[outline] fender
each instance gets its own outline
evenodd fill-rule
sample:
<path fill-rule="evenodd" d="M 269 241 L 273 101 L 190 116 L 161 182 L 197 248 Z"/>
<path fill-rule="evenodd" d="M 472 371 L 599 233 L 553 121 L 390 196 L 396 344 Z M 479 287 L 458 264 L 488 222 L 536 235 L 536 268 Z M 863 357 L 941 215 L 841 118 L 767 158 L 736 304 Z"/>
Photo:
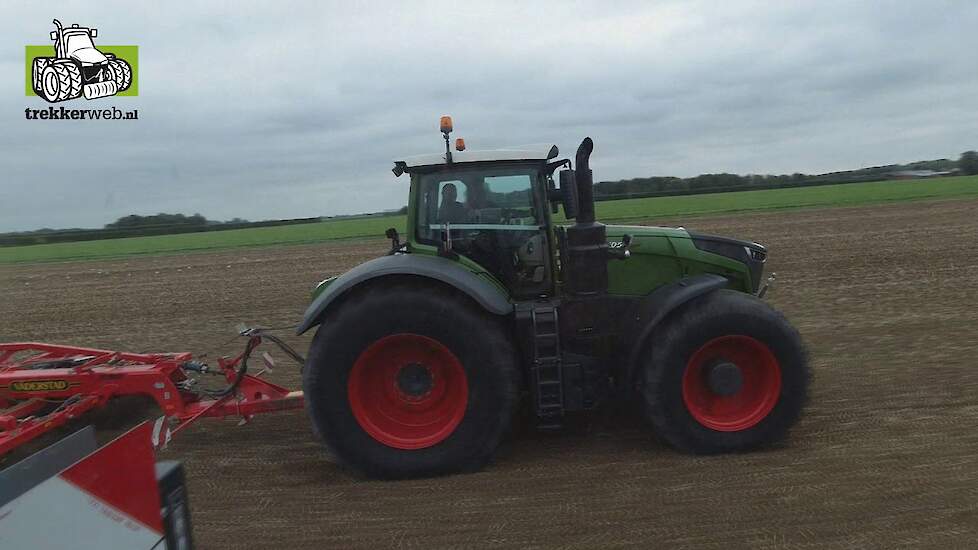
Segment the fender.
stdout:
<path fill-rule="evenodd" d="M 308 307 L 296 331 L 300 335 L 319 323 L 323 314 L 334 301 L 360 283 L 381 277 L 396 275 L 409 275 L 429 278 L 452 286 L 470 297 L 486 310 L 497 315 L 507 315 L 513 312 L 513 306 L 506 295 L 488 281 L 454 262 L 440 257 L 411 254 L 398 254 L 378 258 L 361 264 L 340 276 L 327 287 Z"/>
<path fill-rule="evenodd" d="M 628 337 L 625 341 L 634 343 L 627 357 L 625 379 L 629 383 L 624 387 L 629 387 L 634 380 L 634 374 L 640 365 L 645 345 L 656 328 L 668 315 L 682 305 L 696 298 L 719 289 L 725 288 L 730 283 L 728 279 L 720 275 L 705 273 L 684 278 L 658 288 L 640 300 L 635 309 L 631 328 L 626 331 Z"/>

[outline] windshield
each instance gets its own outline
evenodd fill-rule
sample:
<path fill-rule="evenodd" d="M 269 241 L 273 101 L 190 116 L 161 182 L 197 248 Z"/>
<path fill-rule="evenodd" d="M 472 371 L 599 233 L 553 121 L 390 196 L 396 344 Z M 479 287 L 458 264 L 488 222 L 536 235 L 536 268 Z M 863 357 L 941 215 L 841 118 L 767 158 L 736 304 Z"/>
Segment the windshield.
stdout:
<path fill-rule="evenodd" d="M 66 33 L 66 54 L 69 55 L 80 49 L 89 48 L 94 48 L 94 45 L 88 33 L 84 31 L 76 31 L 74 32 Z"/>
<path fill-rule="evenodd" d="M 448 173 L 425 174 L 421 178 L 421 192 L 418 218 L 419 237 L 424 240 L 432 240 L 435 233 L 447 223 L 454 229 L 526 231 L 537 231 L 541 224 L 533 205 L 532 183 L 537 174 L 533 168 L 510 168 L 501 169 L 479 169 Z"/>

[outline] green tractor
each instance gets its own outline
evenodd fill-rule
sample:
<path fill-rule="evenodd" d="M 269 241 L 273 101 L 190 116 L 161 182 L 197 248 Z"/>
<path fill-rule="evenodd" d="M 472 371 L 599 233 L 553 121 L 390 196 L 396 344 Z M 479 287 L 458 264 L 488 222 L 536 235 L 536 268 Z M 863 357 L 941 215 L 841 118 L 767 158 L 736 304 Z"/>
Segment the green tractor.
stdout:
<path fill-rule="evenodd" d="M 314 430 L 341 461 L 373 477 L 400 478 L 473 471 L 485 466 L 508 431 L 520 401 L 526 397 L 541 429 L 560 428 L 567 415 L 633 399 L 656 434 L 674 447 L 690 453 L 719 453 L 751 450 L 781 440 L 799 417 L 807 395 L 810 373 L 801 337 L 782 315 L 763 302 L 766 248 L 756 243 L 694 233 L 680 228 L 608 226 L 595 221 L 590 137 L 581 142 L 574 164 L 559 157 L 556 145 L 489 151 L 465 151 L 462 139 L 450 150 L 451 118 L 442 117 L 445 153 L 397 160 L 393 174 L 411 177 L 406 239 L 389 229 L 390 253 L 320 283 L 298 329 L 299 335 L 318 325 L 303 373 L 303 387 Z M 572 224 L 559 224 L 553 218 L 561 208 Z"/>

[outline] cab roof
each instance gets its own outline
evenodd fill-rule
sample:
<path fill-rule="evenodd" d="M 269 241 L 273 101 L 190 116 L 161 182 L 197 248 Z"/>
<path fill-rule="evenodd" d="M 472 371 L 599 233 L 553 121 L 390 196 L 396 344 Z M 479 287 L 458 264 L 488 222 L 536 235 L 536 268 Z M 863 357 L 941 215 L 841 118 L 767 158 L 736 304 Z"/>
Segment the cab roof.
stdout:
<path fill-rule="evenodd" d="M 559 153 L 557 146 L 550 144 L 533 144 L 529 145 L 516 146 L 493 150 L 471 151 L 463 151 L 451 152 L 452 164 L 498 161 L 509 161 L 532 160 L 546 161 L 557 157 Z M 442 165 L 446 165 L 446 153 L 409 156 L 394 164 L 407 169 Z"/>

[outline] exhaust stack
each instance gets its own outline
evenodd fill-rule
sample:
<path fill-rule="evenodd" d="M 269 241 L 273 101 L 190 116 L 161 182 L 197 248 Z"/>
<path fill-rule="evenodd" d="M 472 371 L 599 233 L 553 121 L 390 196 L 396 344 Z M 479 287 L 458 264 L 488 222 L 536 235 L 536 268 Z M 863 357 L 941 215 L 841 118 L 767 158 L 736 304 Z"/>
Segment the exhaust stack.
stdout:
<path fill-rule="evenodd" d="M 579 210 L 577 218 L 578 224 L 587 224 L 595 222 L 595 214 L 593 194 L 593 175 L 589 165 L 589 158 L 593 150 L 593 142 L 590 137 L 586 137 L 580 145 L 576 153 L 576 172 Z"/>
<path fill-rule="evenodd" d="M 577 151 L 575 169 L 579 207 L 576 223 L 566 229 L 566 239 L 568 258 L 563 273 L 564 283 L 570 294 L 582 297 L 587 296 L 595 296 L 606 293 L 608 288 L 608 278 L 607 263 L 609 258 L 605 224 L 595 221 L 595 213 L 593 191 L 593 176 L 589 166 L 589 157 L 593 150 L 593 141 L 588 137 L 582 141 Z"/>

